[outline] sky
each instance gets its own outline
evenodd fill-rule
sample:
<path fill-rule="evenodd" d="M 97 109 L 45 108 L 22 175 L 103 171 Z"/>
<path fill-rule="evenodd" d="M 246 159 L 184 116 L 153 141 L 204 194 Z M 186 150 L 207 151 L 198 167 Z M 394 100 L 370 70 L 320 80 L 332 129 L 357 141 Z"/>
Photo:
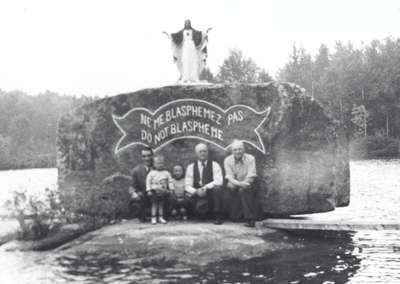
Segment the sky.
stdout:
<path fill-rule="evenodd" d="M 356 47 L 375 39 L 381 40 L 390 36 L 395 38 L 400 37 L 400 1 L 392 0 L 365 1 L 349 0 L 262 0 L 197 1 L 185 0 L 160 1 L 106 0 L 0 0 L 0 89 L 5 91 L 20 90 L 33 95 L 48 90 L 71 95 L 108 96 L 135 91 L 140 89 L 174 84 L 178 77 L 178 72 L 173 62 L 169 39 L 161 31 L 175 32 L 183 28 L 184 19 L 191 19 L 193 28 L 203 31 L 210 27 L 208 51 L 208 66 L 215 74 L 232 48 L 240 49 L 273 76 L 287 62 L 294 43 L 315 54 L 322 42 L 332 49 L 336 41 L 351 41 Z"/>

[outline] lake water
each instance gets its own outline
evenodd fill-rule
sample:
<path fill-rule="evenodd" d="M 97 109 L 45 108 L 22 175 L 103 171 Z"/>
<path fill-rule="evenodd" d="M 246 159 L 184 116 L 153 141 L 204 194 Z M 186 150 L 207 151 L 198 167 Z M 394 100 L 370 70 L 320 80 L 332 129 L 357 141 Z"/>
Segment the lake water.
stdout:
<path fill-rule="evenodd" d="M 0 252 L 0 283 L 168 283 L 172 282 L 185 283 L 345 283 L 400 283 L 400 231 L 360 231 L 352 234 L 346 234 L 339 238 L 322 238 L 287 235 L 286 242 L 302 242 L 304 248 L 282 252 L 246 261 L 227 261 L 200 268 L 187 267 L 165 263 L 156 265 L 152 264 L 138 266 L 134 260 L 116 255 L 108 255 L 101 252 L 95 254 L 73 255 L 60 257 L 51 252 Z M 328 214 L 332 216 L 345 216 L 357 220 L 388 222 L 400 221 L 400 160 L 351 161 L 351 205 Z M 56 180 L 57 172 L 53 169 L 0 172 L 0 184 L 1 188 L 0 203 L 10 196 L 10 191 L 28 188 L 30 192 L 41 193 L 44 187 L 54 187 Z"/>

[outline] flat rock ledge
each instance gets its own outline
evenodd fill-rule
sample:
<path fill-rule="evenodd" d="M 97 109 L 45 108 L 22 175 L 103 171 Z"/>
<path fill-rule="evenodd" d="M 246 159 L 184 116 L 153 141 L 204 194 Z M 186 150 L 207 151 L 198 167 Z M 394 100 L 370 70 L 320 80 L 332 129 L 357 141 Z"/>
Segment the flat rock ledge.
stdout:
<path fill-rule="evenodd" d="M 16 228 L 11 232 L 2 236 L 0 233 L 0 251 L 42 251 L 51 250 L 56 248 L 69 242 L 86 233 L 88 230 L 84 224 L 69 224 L 63 226 L 56 232 L 51 234 L 45 238 L 38 240 L 29 240 L 25 241 L 19 240 L 15 240 L 17 233 L 18 228 Z"/>
<path fill-rule="evenodd" d="M 109 225 L 100 229 L 86 234 L 56 249 L 57 252 L 63 255 L 69 255 L 91 253 L 119 253 L 127 255 L 136 262 L 167 262 L 198 265 L 204 265 L 219 261 L 236 259 L 237 260 L 244 260 L 265 255 L 280 250 L 300 248 L 301 244 L 289 244 L 286 240 L 286 235 L 275 230 L 263 227 L 260 223 L 256 228 L 247 228 L 241 223 L 225 223 L 219 226 L 204 222 L 171 222 L 166 225 L 159 224 L 155 225 L 139 223 L 135 220 L 132 220 L 113 225 Z"/>

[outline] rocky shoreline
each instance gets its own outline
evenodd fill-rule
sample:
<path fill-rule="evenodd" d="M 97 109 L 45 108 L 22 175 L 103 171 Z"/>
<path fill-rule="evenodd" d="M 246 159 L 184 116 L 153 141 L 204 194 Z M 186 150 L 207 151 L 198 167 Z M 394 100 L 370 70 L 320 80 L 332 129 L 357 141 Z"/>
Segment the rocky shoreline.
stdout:
<path fill-rule="evenodd" d="M 4 251 L 41 251 L 52 250 L 81 236 L 88 232 L 88 229 L 82 224 L 69 224 L 61 227 L 55 232 L 50 234 L 46 237 L 42 239 L 36 240 L 16 240 L 17 232 L 17 228 L 12 232 L 0 236 L 0 240 L 5 239 L 2 246 L 0 242 L 0 249 Z"/>
<path fill-rule="evenodd" d="M 248 228 L 239 223 L 226 223 L 220 226 L 201 222 L 171 222 L 167 225 L 152 225 L 147 223 L 143 224 L 136 221 L 128 221 L 119 224 L 107 226 L 87 234 L 56 249 L 59 253 L 68 254 L 103 252 L 119 252 L 127 254 L 136 261 L 156 262 L 160 261 L 198 265 L 203 265 L 228 259 L 244 260 L 264 255 L 279 250 L 295 248 L 292 244 L 285 243 L 285 235 L 275 230 L 265 228 L 259 225 L 255 228 Z"/>
<path fill-rule="evenodd" d="M 245 260 L 261 256 L 281 250 L 300 248 L 301 244 L 286 243 L 286 235 L 276 230 L 266 228 L 259 222 L 255 228 L 247 228 L 241 223 L 225 223 L 219 226 L 204 222 L 171 222 L 166 225 L 152 225 L 148 223 L 140 223 L 135 220 L 130 220 L 106 226 L 92 232 L 84 233 L 79 225 L 71 225 L 65 226 L 56 234 L 39 241 L 10 241 L 0 247 L 4 251 L 25 251 L 33 250 L 37 251 L 53 249 L 57 254 L 64 255 L 104 252 L 115 253 L 123 253 L 138 262 L 168 262 L 195 265 L 204 265 L 215 262 L 232 259 L 239 260 Z"/>

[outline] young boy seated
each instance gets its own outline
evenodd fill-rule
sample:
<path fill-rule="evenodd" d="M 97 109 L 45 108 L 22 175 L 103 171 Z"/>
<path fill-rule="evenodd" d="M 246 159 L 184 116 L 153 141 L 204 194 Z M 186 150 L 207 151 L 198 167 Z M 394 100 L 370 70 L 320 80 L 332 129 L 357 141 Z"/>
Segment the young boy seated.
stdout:
<path fill-rule="evenodd" d="M 147 193 L 150 198 L 151 202 L 151 213 L 152 215 L 151 222 L 153 225 L 159 222 L 164 224 L 168 222 L 164 219 L 164 207 L 171 190 L 175 189 L 174 188 L 171 175 L 168 171 L 164 169 L 164 157 L 161 155 L 156 155 L 153 160 L 154 169 L 149 172 L 146 179 L 146 189 Z"/>
<path fill-rule="evenodd" d="M 183 220 L 187 220 L 187 210 L 189 206 L 189 201 L 188 196 L 185 195 L 185 188 L 184 169 L 182 165 L 174 165 L 172 173 L 173 178 L 174 190 L 172 191 L 171 200 L 170 199 L 172 210 L 172 216 L 177 216 L 179 213 L 179 217 Z"/>

